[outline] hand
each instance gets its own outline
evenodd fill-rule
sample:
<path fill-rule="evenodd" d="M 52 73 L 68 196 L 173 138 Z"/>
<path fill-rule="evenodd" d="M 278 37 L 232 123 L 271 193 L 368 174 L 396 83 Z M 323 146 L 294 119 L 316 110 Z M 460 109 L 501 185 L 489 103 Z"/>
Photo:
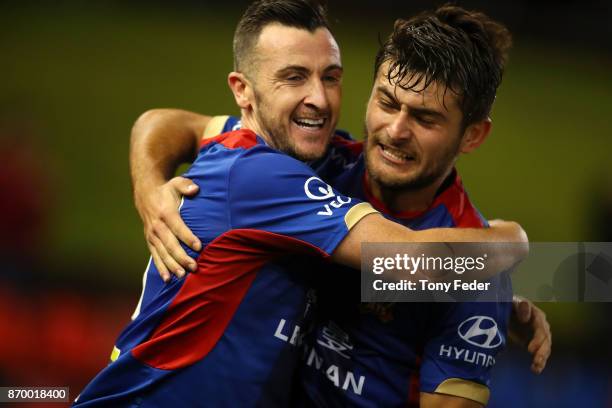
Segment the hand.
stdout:
<path fill-rule="evenodd" d="M 531 371 L 539 375 L 543 370 L 551 353 L 552 341 L 552 336 L 550 326 L 546 318 L 546 314 L 529 300 L 519 296 L 513 296 L 513 308 L 509 328 L 509 335 L 511 340 L 519 345 L 523 346 L 527 345 L 527 350 L 532 356 Z"/>
<path fill-rule="evenodd" d="M 180 203 L 181 195 L 191 196 L 198 192 L 198 186 L 190 180 L 182 177 L 176 177 L 165 183 L 143 192 L 135 191 L 135 200 L 136 206 L 144 225 L 144 231 L 147 244 L 160 275 L 166 283 L 174 273 L 179 278 L 185 275 L 185 269 L 196 270 L 197 264 L 181 247 L 179 240 L 185 243 L 195 251 L 201 250 L 201 244 L 198 238 L 190 231 L 181 218 L 178 210 Z"/>

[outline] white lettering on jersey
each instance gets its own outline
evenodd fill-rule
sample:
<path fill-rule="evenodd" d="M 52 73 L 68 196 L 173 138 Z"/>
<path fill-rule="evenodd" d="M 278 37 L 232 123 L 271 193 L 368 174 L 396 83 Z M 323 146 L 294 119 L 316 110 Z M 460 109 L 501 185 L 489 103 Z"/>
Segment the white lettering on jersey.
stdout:
<path fill-rule="evenodd" d="M 358 395 L 362 395 L 361 394 L 365 380 L 365 376 L 360 376 L 359 379 L 359 383 L 357 384 L 356 380 L 353 373 L 349 370 L 346 375 L 344 383 L 342 388 L 346 391 L 349 387 L 350 384 L 352 388 L 354 393 Z"/>
<path fill-rule="evenodd" d="M 317 354 L 315 349 L 313 348 L 312 348 L 308 356 L 307 360 L 307 364 L 308 366 L 312 366 L 313 362 L 315 363 L 315 368 L 318 370 L 322 369 L 321 368 L 323 363 L 323 359 Z"/>
<path fill-rule="evenodd" d="M 471 350 L 460 348 L 453 346 L 448 346 L 441 344 L 439 352 L 439 356 L 449 359 L 457 360 L 466 362 L 475 365 L 479 365 L 485 367 L 489 367 L 494 366 L 496 362 L 493 356 L 487 354 L 482 352 L 478 352 Z"/>
<path fill-rule="evenodd" d="M 331 216 L 334 210 L 339 208 L 342 206 L 351 202 L 351 197 L 336 196 L 331 186 L 321 180 L 320 178 L 313 176 L 306 180 L 304 187 L 305 194 L 310 200 L 321 201 L 332 200 L 323 205 L 323 210 L 318 211 L 316 215 L 327 216 Z"/>
<path fill-rule="evenodd" d="M 350 359 L 350 356 L 344 352 L 346 351 L 350 351 L 354 348 L 350 341 L 348 334 L 341 330 L 337 325 L 331 322 L 323 328 L 321 338 L 317 339 L 318 344 L 331 350 L 336 352 L 346 359 Z"/>
<path fill-rule="evenodd" d="M 306 349 L 306 366 L 315 368 L 321 375 L 325 375 L 326 379 L 332 382 L 334 386 L 343 390 L 352 392 L 357 395 L 362 395 L 364 385 L 367 377 L 363 376 L 356 377 L 355 373 L 349 370 L 346 370 L 346 374 L 336 365 L 332 364 L 327 366 L 323 358 L 317 354 L 316 349 L 312 348 L 309 353 Z"/>
<path fill-rule="evenodd" d="M 331 365 L 326 371 L 327 378 L 337 387 L 339 387 L 339 378 L 338 367 L 334 365 Z"/>
<path fill-rule="evenodd" d="M 285 342 L 289 342 L 289 344 L 296 346 L 301 344 L 303 337 L 301 334 L 301 329 L 299 325 L 295 325 L 291 334 L 291 338 L 288 334 L 283 334 L 284 328 L 285 328 L 286 320 L 281 318 L 275 332 L 273 336 Z"/>

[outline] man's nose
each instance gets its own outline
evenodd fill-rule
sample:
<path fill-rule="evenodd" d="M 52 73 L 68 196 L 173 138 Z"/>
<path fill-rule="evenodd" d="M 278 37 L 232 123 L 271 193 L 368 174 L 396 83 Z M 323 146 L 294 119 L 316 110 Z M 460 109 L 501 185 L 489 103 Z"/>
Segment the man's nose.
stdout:
<path fill-rule="evenodd" d="M 397 112 L 393 117 L 391 122 L 387 128 L 387 132 L 390 138 L 394 140 L 409 139 L 412 135 L 412 130 L 409 121 L 408 114 L 402 110 Z"/>
<path fill-rule="evenodd" d="M 326 88 L 320 78 L 311 80 L 309 85 L 308 92 L 304 100 L 304 103 L 319 110 L 327 110 L 329 107 L 329 101 Z"/>

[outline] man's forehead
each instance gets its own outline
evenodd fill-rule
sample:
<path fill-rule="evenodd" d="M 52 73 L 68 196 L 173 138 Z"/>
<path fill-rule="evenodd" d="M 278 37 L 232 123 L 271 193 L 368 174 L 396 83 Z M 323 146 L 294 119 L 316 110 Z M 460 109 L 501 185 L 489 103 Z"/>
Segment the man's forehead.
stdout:
<path fill-rule="evenodd" d="M 397 82 L 397 70 L 393 72 L 389 75 L 390 64 L 387 62 L 380 67 L 377 75 L 375 87 L 379 90 L 385 93 L 389 93 L 395 97 L 401 104 L 403 100 L 409 100 L 414 101 L 416 95 L 421 105 L 445 110 L 447 111 L 454 108 L 459 108 L 458 97 L 452 89 L 439 81 L 431 81 L 428 85 L 425 75 L 418 73 L 408 72 Z"/>
<path fill-rule="evenodd" d="M 265 26 L 259 36 L 256 47 L 256 52 L 260 54 L 264 54 L 268 57 L 274 57 L 287 59 L 296 58 L 314 58 L 334 60 L 337 64 L 340 59 L 340 53 L 339 48 L 334 38 L 326 28 L 320 27 L 311 32 L 305 29 L 287 26 L 277 23 L 273 23 Z"/>

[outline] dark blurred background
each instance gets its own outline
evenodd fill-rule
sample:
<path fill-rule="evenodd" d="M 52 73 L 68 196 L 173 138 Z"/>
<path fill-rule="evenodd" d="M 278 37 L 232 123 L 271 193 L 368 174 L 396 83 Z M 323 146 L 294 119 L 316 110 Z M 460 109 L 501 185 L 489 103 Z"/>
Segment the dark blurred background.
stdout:
<path fill-rule="evenodd" d="M 145 2 L 4 2 L 0 6 L 0 386 L 71 386 L 72 398 L 106 364 L 115 338 L 135 307 L 148 254 L 139 219 L 133 206 L 128 171 L 128 144 L 131 125 L 141 112 L 154 107 L 176 107 L 212 114 L 237 113 L 225 80 L 231 68 L 231 42 L 234 25 L 248 2 L 163 1 Z M 532 241 L 612 241 L 612 173 L 609 159 L 612 149 L 612 14 L 609 1 L 461 1 L 463 7 L 478 9 L 505 23 L 514 34 L 515 45 L 493 111 L 494 131 L 481 149 L 461 160 L 459 167 L 472 199 L 487 217 L 518 220 L 526 229 Z M 512 347 L 500 358 L 495 372 L 491 407 L 595 407 L 612 406 L 611 304 L 543 303 L 554 331 L 554 352 L 547 369 L 540 377 L 530 374 L 528 354 Z M 345 65 L 344 94 L 341 125 L 360 137 L 378 38 L 386 37 L 395 19 L 441 4 L 427 1 L 330 1 L 330 13 Z"/>

